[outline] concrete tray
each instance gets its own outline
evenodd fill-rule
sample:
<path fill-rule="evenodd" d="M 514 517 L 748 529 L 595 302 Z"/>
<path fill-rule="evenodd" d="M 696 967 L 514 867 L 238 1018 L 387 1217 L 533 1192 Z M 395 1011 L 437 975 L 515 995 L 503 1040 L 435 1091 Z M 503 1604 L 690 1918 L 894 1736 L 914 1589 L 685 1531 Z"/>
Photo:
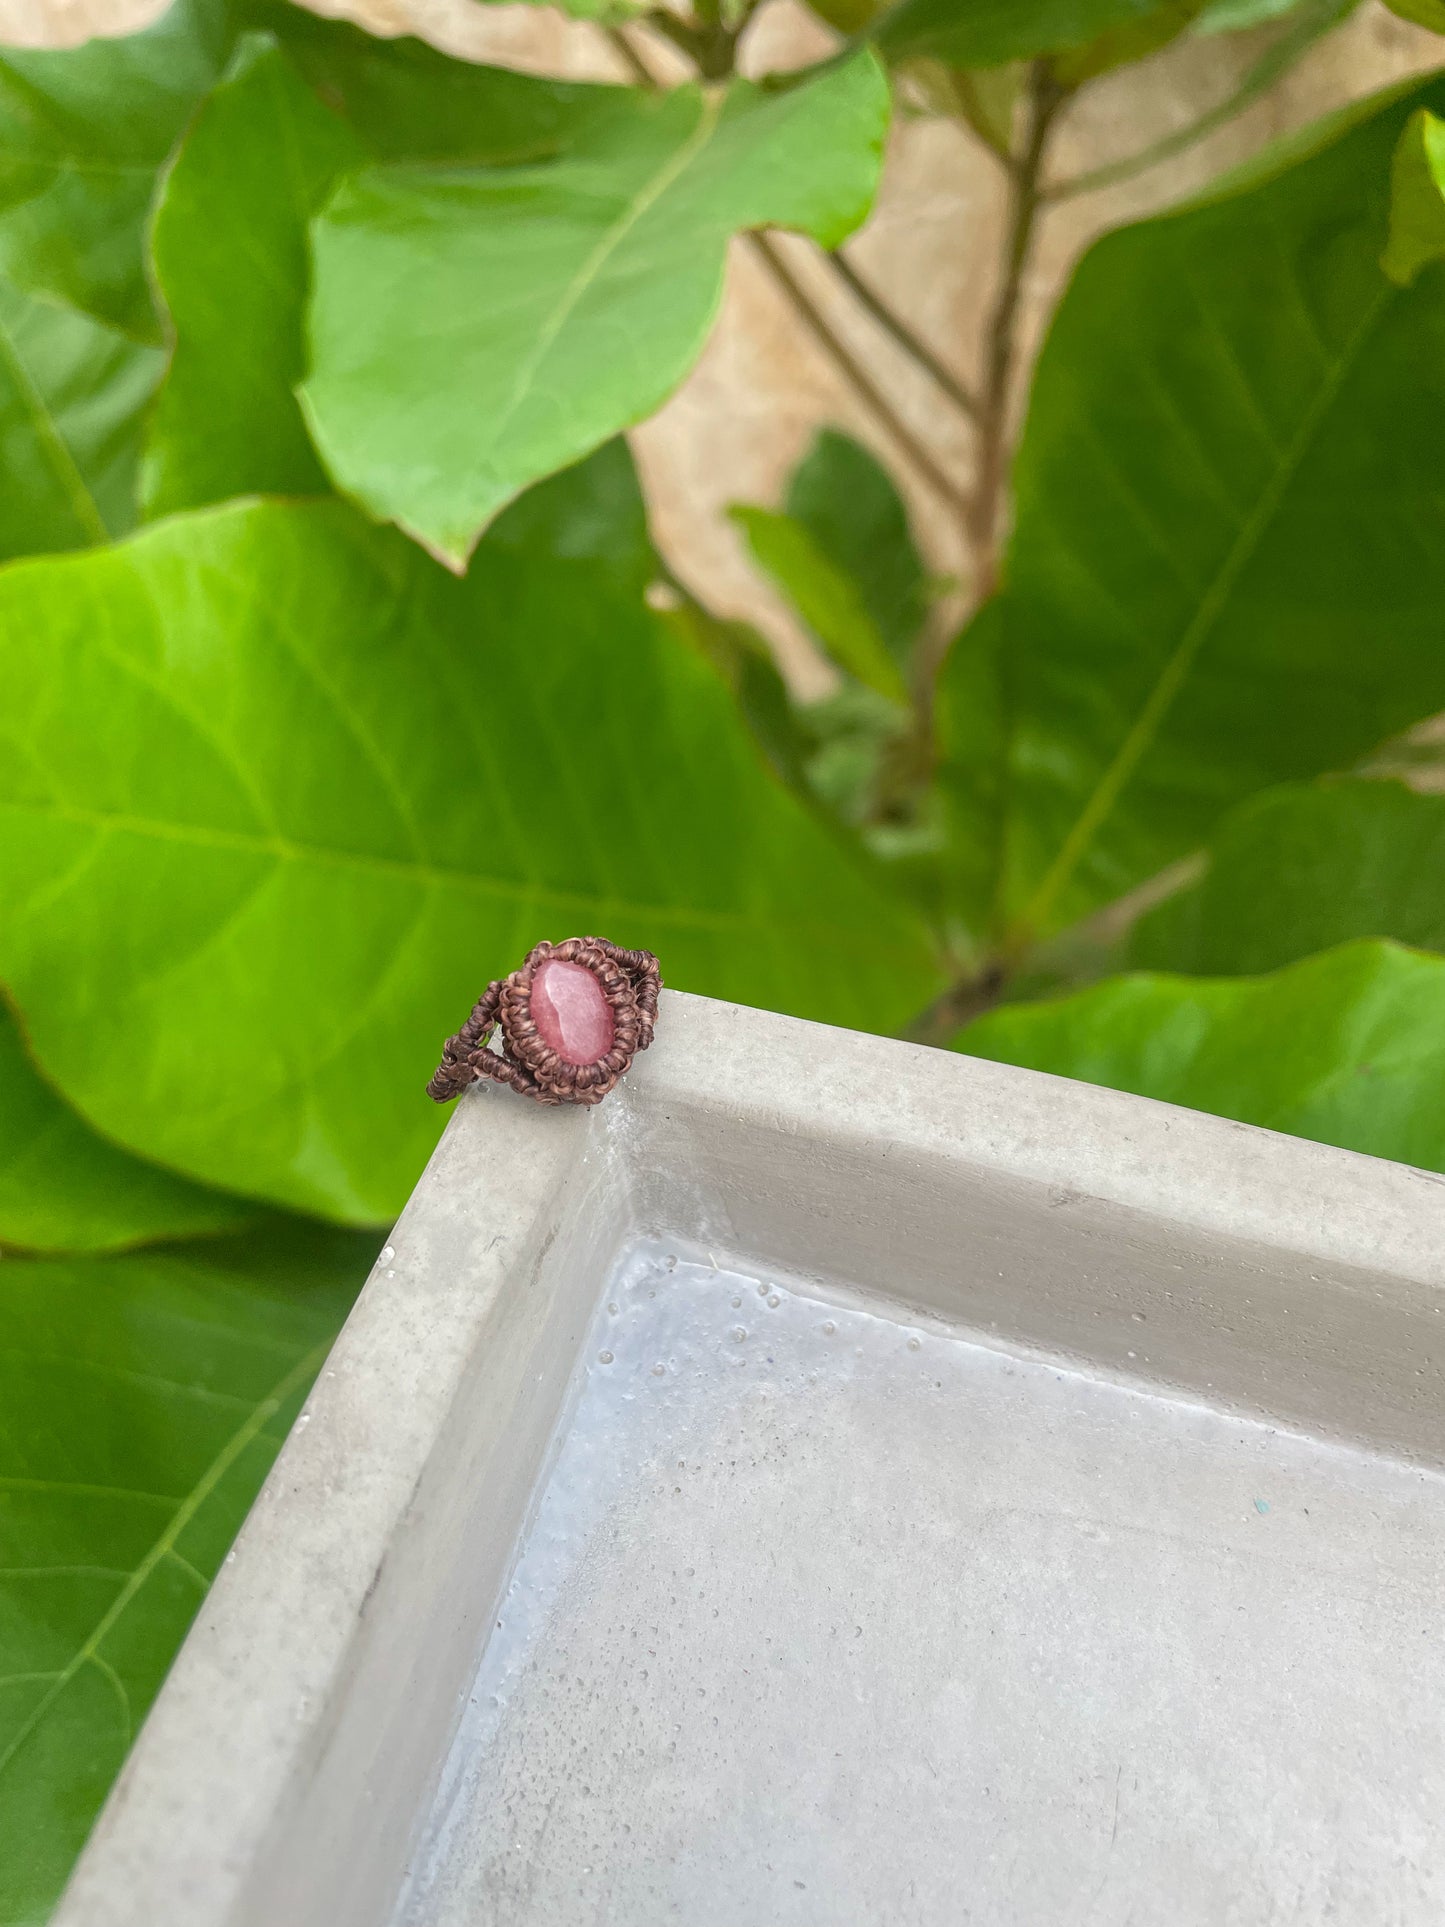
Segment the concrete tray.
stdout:
<path fill-rule="evenodd" d="M 1008 1923 L 1011 1927 L 1438 1922 L 1445 1917 L 1445 1311 L 1445 1191 L 1438 1177 L 1081 1085 L 669 994 L 655 1048 L 597 1113 L 544 1111 L 497 1090 L 464 1097 L 180 1657 L 72 1881 L 56 1927 L 593 1927 Z"/>

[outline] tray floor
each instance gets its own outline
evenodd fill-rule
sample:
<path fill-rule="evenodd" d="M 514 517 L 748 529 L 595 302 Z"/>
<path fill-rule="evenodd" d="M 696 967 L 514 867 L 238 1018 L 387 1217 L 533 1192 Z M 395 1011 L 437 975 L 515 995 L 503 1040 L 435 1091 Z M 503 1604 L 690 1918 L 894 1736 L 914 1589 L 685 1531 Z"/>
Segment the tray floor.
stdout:
<path fill-rule="evenodd" d="M 1044 1361 L 1009 1357 L 963 1334 L 909 1321 L 886 1297 L 824 1302 L 652 1247 L 630 1253 L 607 1285 L 570 1410 L 499 1620 L 485 1648 L 396 1919 L 397 1927 L 596 1927 L 990 1923 L 988 1927 L 1235 1927 L 1270 1922 L 1437 1923 L 1445 1916 L 1445 1737 L 1438 1727 L 1445 1564 L 1445 1478 Z"/>

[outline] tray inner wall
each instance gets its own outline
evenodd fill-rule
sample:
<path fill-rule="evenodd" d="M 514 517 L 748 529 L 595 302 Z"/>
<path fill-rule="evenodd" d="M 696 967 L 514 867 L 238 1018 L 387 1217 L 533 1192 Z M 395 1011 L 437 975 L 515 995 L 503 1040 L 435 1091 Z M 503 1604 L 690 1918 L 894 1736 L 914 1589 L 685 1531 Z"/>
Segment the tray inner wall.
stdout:
<path fill-rule="evenodd" d="M 1445 1566 L 1445 1481 L 1438 1473 L 1043 1359 L 1011 1356 L 883 1295 L 813 1295 L 648 1243 L 626 1252 L 607 1281 L 566 1426 L 514 1575 L 466 1692 L 465 1708 L 394 1926 L 531 1923 L 935 1922 L 1253 1922 L 1285 1917 L 1438 1921 L 1445 1898 L 1437 1830 L 1445 1802 L 1436 1624 Z"/>

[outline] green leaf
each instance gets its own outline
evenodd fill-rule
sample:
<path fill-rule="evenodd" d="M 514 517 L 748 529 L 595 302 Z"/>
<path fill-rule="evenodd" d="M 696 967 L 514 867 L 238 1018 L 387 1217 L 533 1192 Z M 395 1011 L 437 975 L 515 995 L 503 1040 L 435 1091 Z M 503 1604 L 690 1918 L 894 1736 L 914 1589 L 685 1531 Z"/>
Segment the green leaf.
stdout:
<path fill-rule="evenodd" d="M 1396 148 L 1392 172 L 1392 198 L 1389 237 L 1381 262 L 1384 272 L 1400 286 L 1409 287 L 1426 265 L 1445 257 L 1445 122 L 1423 108 L 1411 116 Z"/>
<path fill-rule="evenodd" d="M 635 91 L 623 87 L 555 81 L 451 58 L 415 38 L 380 39 L 346 23 L 321 18 L 285 0 L 280 4 L 253 8 L 254 17 L 272 33 L 319 100 L 343 118 L 376 160 L 461 165 L 518 165 L 557 157 L 573 146 L 585 131 L 629 112 Z"/>
<path fill-rule="evenodd" d="M 1209 0 L 1195 20 L 1192 31 L 1200 36 L 1247 31 L 1272 22 L 1309 5 L 1312 0 Z"/>
<path fill-rule="evenodd" d="M 1148 975 L 1116 977 L 1060 1001 L 1003 1007 L 963 1031 L 956 1048 L 968 1053 L 1115 1088 L 1430 1169 L 1445 1170 L 1445 1111 L 1439 1096 L 1445 1076 L 1445 960 L 1380 941 L 1359 941 L 1294 964 L 1268 977 L 1217 980 Z"/>
<path fill-rule="evenodd" d="M 0 558 L 87 546 L 125 533 L 135 524 L 135 486 L 143 417 L 163 368 L 161 354 L 75 311 L 0 282 Z"/>
<path fill-rule="evenodd" d="M 52 1906 L 113 1778 L 365 1275 L 377 1241 L 293 1223 L 264 1236 L 127 1257 L 70 1261 L 6 1260 L 0 1267 L 5 1345 L 0 1364 L 0 1563 L 5 1571 L 0 1640 L 0 1920 L 39 1922 Z"/>
<path fill-rule="evenodd" d="M 1436 33 L 1445 33 L 1445 0 L 1383 0 L 1388 9 L 1404 20 L 1424 27 Z"/>
<path fill-rule="evenodd" d="M 876 183 L 888 113 L 887 82 L 866 50 L 781 92 L 735 83 L 724 95 L 686 86 L 656 97 L 630 92 L 608 115 L 587 122 L 572 152 L 548 164 L 487 173 L 369 170 L 343 186 L 314 227 L 315 280 L 310 325 L 313 372 L 302 393 L 314 439 L 337 485 L 459 567 L 491 517 L 527 484 L 573 461 L 658 407 L 700 353 L 720 300 L 727 240 L 734 231 L 770 224 L 802 228 L 834 246 L 865 217 Z"/>
<path fill-rule="evenodd" d="M 178 0 L 157 24 L 123 39 L 96 39 L 65 51 L 0 50 L 0 270 L 21 288 L 49 294 L 145 341 L 159 338 L 145 273 L 143 232 L 157 175 L 196 103 L 217 80 L 229 52 L 231 29 L 225 0 Z"/>
<path fill-rule="evenodd" d="M 866 882 L 758 764 L 719 681 L 597 567 L 485 545 L 462 581 L 336 503 L 246 503 L 168 520 L 116 548 L 0 573 L 0 880 L 0 977 L 12 988 L 39 1063 L 88 1119 L 126 1145 L 205 1181 L 365 1223 L 387 1219 L 405 1198 L 444 1120 L 422 1093 L 441 1046 L 489 979 L 513 967 L 537 939 L 593 931 L 656 950 L 669 984 L 839 1023 L 892 1028 L 928 1000 L 937 978 L 922 927 Z"/>
<path fill-rule="evenodd" d="M 1137 885 L 1204 842 L 1225 810 L 1262 788 L 1353 765 L 1367 750 L 1445 704 L 1439 612 L 1445 597 L 1445 501 L 1439 492 L 1439 449 L 1445 442 L 1445 278 L 1430 274 L 1403 294 L 1381 276 L 1390 153 L 1419 95 L 1393 99 L 1283 171 L 1254 170 L 1254 186 L 1109 236 L 1088 254 L 1062 304 L 1040 362 L 1016 473 L 1016 527 L 995 624 L 1003 689 L 999 785 L 1008 798 L 1000 871 L 1006 920 L 1016 939 L 1072 920 Z"/>
<path fill-rule="evenodd" d="M 893 659 L 906 669 L 928 608 L 930 582 L 913 541 L 906 510 L 888 472 L 865 447 L 836 430 L 823 429 L 792 476 L 785 506 L 789 515 L 806 529 L 825 558 L 854 581 L 863 605 Z"/>
<path fill-rule="evenodd" d="M 1131 961 L 1143 967 L 1215 975 L 1258 974 L 1357 937 L 1386 937 L 1420 948 L 1445 952 L 1445 796 L 1420 794 L 1394 781 L 1353 781 L 1284 787 L 1264 794 L 1225 818 L 1213 842 L 1205 876 L 1141 920 L 1133 933 Z"/>
<path fill-rule="evenodd" d="M 621 591 L 636 599 L 658 575 L 658 563 L 648 530 L 646 506 L 627 442 L 618 436 L 583 461 L 534 485 L 506 508 L 488 532 L 488 547 L 594 562 Z"/>
<path fill-rule="evenodd" d="M 882 20 L 875 37 L 891 61 L 931 55 L 959 68 L 984 68 L 1082 46 L 1105 33 L 1140 21 L 1155 10 L 1159 0 L 905 0 Z"/>
<path fill-rule="evenodd" d="M 40 1075 L 28 1057 L 15 1019 L 0 1003 L 0 1246 L 40 1251 L 103 1252 L 161 1239 L 175 1239 L 237 1229 L 257 1216 L 254 1206 L 197 1186 L 128 1154 L 92 1131 Z"/>
<path fill-rule="evenodd" d="M 755 561 L 791 601 L 817 641 L 835 663 L 869 687 L 901 704 L 908 695 L 897 664 L 889 653 L 853 579 L 824 553 L 808 529 L 791 515 L 735 504 L 728 512 L 744 533 Z"/>
<path fill-rule="evenodd" d="M 244 39 L 223 82 L 202 105 L 163 184 L 152 240 L 156 278 L 171 318 L 175 346 L 146 449 L 145 510 L 153 517 L 247 493 L 309 494 L 328 489 L 292 390 L 304 372 L 302 315 L 308 277 L 307 226 L 344 169 L 364 161 L 365 152 L 340 119 L 322 107 L 269 37 Z"/>
<path fill-rule="evenodd" d="M 810 9 L 839 33 L 849 37 L 860 33 L 869 26 L 885 11 L 889 0 L 809 0 Z"/>
<path fill-rule="evenodd" d="M 1141 60 L 1162 49 L 1187 30 L 1201 12 L 1203 0 L 1158 0 L 1145 15 L 1110 28 L 1088 44 L 1057 57 L 1053 64 L 1055 77 L 1063 86 L 1076 87 L 1120 66 Z"/>

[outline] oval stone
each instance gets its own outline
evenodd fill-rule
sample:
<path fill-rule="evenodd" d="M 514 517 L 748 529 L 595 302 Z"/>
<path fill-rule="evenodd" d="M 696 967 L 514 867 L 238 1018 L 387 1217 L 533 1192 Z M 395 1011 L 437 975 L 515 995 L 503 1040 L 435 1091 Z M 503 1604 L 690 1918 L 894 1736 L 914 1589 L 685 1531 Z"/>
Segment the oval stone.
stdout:
<path fill-rule="evenodd" d="M 540 1037 L 563 1061 L 577 1066 L 595 1064 L 611 1049 L 616 1031 L 613 1013 L 594 975 L 580 964 L 554 959 L 542 963 L 531 980 L 531 1013 Z"/>

